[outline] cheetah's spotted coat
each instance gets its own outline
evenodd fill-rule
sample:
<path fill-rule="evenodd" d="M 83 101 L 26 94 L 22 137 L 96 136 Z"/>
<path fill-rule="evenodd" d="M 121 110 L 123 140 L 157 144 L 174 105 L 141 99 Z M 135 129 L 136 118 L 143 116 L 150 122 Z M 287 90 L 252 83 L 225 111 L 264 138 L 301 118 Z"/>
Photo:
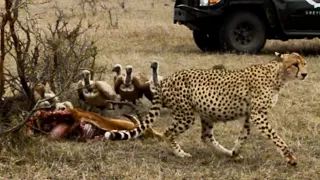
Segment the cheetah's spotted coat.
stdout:
<path fill-rule="evenodd" d="M 192 69 L 179 71 L 170 76 L 165 78 L 156 89 L 154 96 L 153 104 L 144 122 L 136 129 L 129 131 L 105 132 L 105 138 L 113 140 L 126 140 L 140 136 L 142 132 L 149 128 L 152 124 L 160 115 L 160 107 L 165 106 L 173 110 L 173 121 L 163 136 L 168 142 L 173 150 L 174 154 L 180 157 L 185 157 L 192 156 L 188 153 L 184 152 L 174 139 L 179 135 L 184 132 L 194 124 L 195 118 L 195 113 L 199 114 L 201 119 L 202 131 L 201 139 L 216 150 L 232 157 L 241 157 L 239 154 L 240 149 L 250 132 L 250 123 L 258 128 L 261 133 L 273 142 L 289 164 L 296 165 L 296 159 L 286 144 L 271 126 L 267 118 L 269 109 L 276 103 L 279 91 L 287 81 L 296 79 L 303 80 L 307 74 L 305 61 L 298 53 L 284 54 L 276 53 L 277 59 L 271 62 L 265 64 L 255 65 L 239 70 L 213 69 Z M 241 117 L 245 117 L 243 127 L 238 137 L 232 150 L 228 150 L 217 142 L 213 134 L 213 124 L 217 121 L 228 121 L 237 119 Z"/>

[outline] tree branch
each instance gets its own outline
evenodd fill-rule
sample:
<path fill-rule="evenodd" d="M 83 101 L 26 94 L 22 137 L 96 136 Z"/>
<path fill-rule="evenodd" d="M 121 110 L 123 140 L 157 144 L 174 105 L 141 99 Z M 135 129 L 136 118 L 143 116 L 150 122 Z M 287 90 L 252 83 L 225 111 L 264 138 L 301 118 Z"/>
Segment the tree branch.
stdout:
<path fill-rule="evenodd" d="M 8 130 L 1 132 L 0 133 L 0 137 L 3 136 L 8 135 L 10 133 L 15 132 L 21 129 L 28 121 L 32 116 L 35 111 L 36 113 L 36 111 L 44 108 L 38 108 L 39 104 L 41 104 L 43 102 L 48 101 L 60 95 L 67 86 L 67 83 L 62 90 L 55 94 L 55 96 L 49 98 L 43 99 L 38 101 L 28 114 L 27 117 L 18 124 L 12 128 Z M 72 79 L 72 78 L 70 78 L 69 80 L 71 83 Z"/>

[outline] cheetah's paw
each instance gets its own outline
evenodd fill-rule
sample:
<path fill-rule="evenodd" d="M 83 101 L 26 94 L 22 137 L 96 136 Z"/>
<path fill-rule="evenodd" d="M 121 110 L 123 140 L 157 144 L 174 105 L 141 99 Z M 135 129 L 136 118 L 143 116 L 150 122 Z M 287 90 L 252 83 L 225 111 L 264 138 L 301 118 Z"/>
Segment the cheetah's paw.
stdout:
<path fill-rule="evenodd" d="M 183 151 L 184 150 L 175 150 L 174 153 L 175 155 L 182 158 L 187 157 L 192 157 L 192 155 Z"/>
<path fill-rule="evenodd" d="M 233 155 L 232 158 L 234 161 L 239 162 L 243 160 L 244 159 L 243 156 L 239 155 L 241 154 L 235 154 L 237 155 Z"/>

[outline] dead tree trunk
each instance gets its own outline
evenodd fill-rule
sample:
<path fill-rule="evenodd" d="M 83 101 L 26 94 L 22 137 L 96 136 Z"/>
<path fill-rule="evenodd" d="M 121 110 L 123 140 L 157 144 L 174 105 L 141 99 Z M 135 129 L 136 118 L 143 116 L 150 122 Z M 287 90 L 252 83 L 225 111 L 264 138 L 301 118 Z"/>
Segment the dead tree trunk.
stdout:
<path fill-rule="evenodd" d="M 3 14 L 2 15 L 2 20 L 0 26 L 0 60 L 0 100 L 5 92 L 4 89 L 4 62 L 6 53 L 5 42 L 5 27 L 8 21 L 8 13 L 7 11 Z M 7 4 L 6 2 L 6 6 L 7 8 Z"/>

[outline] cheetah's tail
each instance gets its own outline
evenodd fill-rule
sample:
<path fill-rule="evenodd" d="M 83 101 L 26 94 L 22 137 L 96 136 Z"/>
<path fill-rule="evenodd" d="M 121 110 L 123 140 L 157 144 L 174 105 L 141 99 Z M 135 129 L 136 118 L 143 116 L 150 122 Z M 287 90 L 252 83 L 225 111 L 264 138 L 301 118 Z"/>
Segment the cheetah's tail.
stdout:
<path fill-rule="evenodd" d="M 126 131 L 127 130 L 115 131 L 107 131 L 104 136 L 105 136 L 106 139 L 115 140 L 128 140 L 139 137 L 142 134 L 148 129 L 149 129 L 154 122 L 160 115 L 160 109 L 162 105 L 159 92 L 159 87 L 158 85 L 155 89 L 153 97 L 151 109 L 149 111 L 144 122 L 143 120 L 140 125 L 136 128 L 132 130 Z"/>

